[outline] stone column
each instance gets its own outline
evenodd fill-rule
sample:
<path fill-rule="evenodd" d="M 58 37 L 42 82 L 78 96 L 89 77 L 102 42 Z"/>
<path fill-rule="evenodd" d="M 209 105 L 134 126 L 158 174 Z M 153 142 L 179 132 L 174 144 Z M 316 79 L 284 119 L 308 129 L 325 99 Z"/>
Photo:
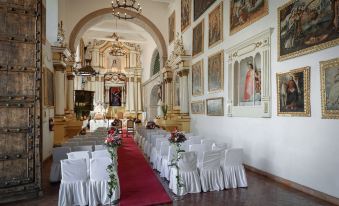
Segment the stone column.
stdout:
<path fill-rule="evenodd" d="M 129 94 L 130 96 L 129 92 L 130 94 L 129 87 L 130 79 L 128 76 L 126 79 L 126 87 L 125 91 L 126 99 L 126 104 L 125 109 L 128 113 L 130 109 L 130 101 Z"/>
<path fill-rule="evenodd" d="M 142 99 L 141 94 L 142 96 L 141 89 L 141 79 L 139 76 L 137 79 L 137 109 L 138 113 L 142 112 Z"/>
<path fill-rule="evenodd" d="M 130 86 L 129 94 L 130 106 L 130 110 L 131 114 L 133 112 L 135 112 L 135 102 L 134 85 L 135 77 L 131 77 L 130 80 L 129 84 Z"/>
<path fill-rule="evenodd" d="M 188 114 L 189 112 L 189 101 L 188 84 L 188 79 L 189 69 L 185 68 L 181 70 L 178 73 L 180 77 L 180 89 L 181 87 L 180 94 L 180 111 L 181 113 Z"/>
<path fill-rule="evenodd" d="M 67 86 L 68 84 L 67 91 L 67 110 L 71 112 L 69 113 L 74 113 L 74 77 L 75 77 L 73 73 L 68 73 L 67 76 L 67 82 L 68 80 Z"/>
<path fill-rule="evenodd" d="M 64 95 L 65 87 L 65 67 L 62 65 L 54 65 L 55 75 L 55 116 L 58 117 L 63 118 L 65 115 L 65 93 Z"/>
<path fill-rule="evenodd" d="M 168 111 L 172 111 L 173 109 L 173 100 L 172 96 L 173 96 L 172 90 L 173 84 L 172 86 L 173 77 L 173 73 L 171 68 L 169 67 L 165 67 L 163 70 L 163 77 L 165 84 L 165 104 L 168 105 Z"/>
<path fill-rule="evenodd" d="M 107 86 L 104 88 L 105 92 L 104 90 L 105 94 L 105 98 L 104 102 L 107 104 L 109 104 L 109 95 L 110 95 L 109 91 L 109 87 Z"/>

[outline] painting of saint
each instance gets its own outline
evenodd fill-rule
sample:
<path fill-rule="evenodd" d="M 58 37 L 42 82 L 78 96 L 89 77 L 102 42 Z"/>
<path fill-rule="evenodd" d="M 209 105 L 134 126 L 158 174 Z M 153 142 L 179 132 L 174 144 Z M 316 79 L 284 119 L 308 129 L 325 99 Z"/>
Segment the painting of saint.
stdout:
<path fill-rule="evenodd" d="M 203 20 L 193 28 L 193 30 L 192 47 L 192 54 L 193 58 L 197 56 L 202 53 L 203 53 L 204 49 L 204 20 Z"/>
<path fill-rule="evenodd" d="M 194 0 L 194 21 L 196 21 L 210 6 L 215 2 L 217 1 L 215 0 Z"/>
<path fill-rule="evenodd" d="M 194 114 L 204 114 L 205 112 L 205 102 L 202 100 L 198 100 L 200 101 L 195 101 L 191 102 L 191 113 Z"/>
<path fill-rule="evenodd" d="M 203 82 L 204 81 L 203 74 L 204 70 L 203 69 L 203 60 L 201 60 L 193 65 L 192 66 L 192 95 L 194 96 L 198 96 L 203 95 L 204 91 L 204 87 Z"/>
<path fill-rule="evenodd" d="M 268 14 L 268 0 L 231 0 L 230 19 L 230 33 L 231 35 L 250 25 L 264 16 Z"/>
<path fill-rule="evenodd" d="M 209 41 L 208 40 L 209 47 L 211 47 L 219 43 L 223 40 L 223 6 L 222 1 L 209 15 L 209 39 L 208 37 Z"/>
<path fill-rule="evenodd" d="M 181 32 L 183 32 L 190 26 L 191 22 L 191 0 L 181 0 Z"/>
<path fill-rule="evenodd" d="M 314 52 L 337 45 L 339 42 L 339 0 L 299 0 L 295 1 L 290 1 L 286 4 L 278 9 L 278 60 L 280 61 Z"/>
<path fill-rule="evenodd" d="M 207 115 L 210 116 L 224 116 L 224 105 L 223 107 L 224 102 L 222 97 L 218 98 L 216 98 L 208 99 L 206 101 L 207 111 Z"/>
<path fill-rule="evenodd" d="M 110 90 L 110 106 L 121 106 L 122 91 L 120 87 L 111 87 Z"/>
<path fill-rule="evenodd" d="M 298 69 L 292 70 L 286 73 L 277 74 L 277 87 L 278 93 L 277 91 L 278 99 L 278 115 L 282 116 L 286 115 L 293 116 L 310 116 L 310 103 L 309 98 L 310 100 L 309 85 L 309 67 L 306 67 Z"/>
<path fill-rule="evenodd" d="M 174 41 L 175 37 L 175 11 L 172 11 L 174 12 L 170 15 L 169 20 L 169 43 L 172 43 Z"/>
<path fill-rule="evenodd" d="M 224 86 L 224 75 L 223 56 L 223 51 L 216 53 L 208 58 L 208 91 L 211 92 L 215 92 L 222 91 Z"/>

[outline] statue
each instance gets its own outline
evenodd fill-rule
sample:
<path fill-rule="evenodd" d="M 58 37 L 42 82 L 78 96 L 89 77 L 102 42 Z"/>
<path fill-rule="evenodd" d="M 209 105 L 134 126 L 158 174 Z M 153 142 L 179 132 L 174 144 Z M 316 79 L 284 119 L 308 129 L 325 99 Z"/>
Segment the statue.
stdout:
<path fill-rule="evenodd" d="M 158 95 L 157 110 L 157 116 L 159 117 L 163 117 L 164 115 L 162 107 L 163 106 L 162 97 L 162 88 L 160 84 L 158 87 L 157 97 Z"/>

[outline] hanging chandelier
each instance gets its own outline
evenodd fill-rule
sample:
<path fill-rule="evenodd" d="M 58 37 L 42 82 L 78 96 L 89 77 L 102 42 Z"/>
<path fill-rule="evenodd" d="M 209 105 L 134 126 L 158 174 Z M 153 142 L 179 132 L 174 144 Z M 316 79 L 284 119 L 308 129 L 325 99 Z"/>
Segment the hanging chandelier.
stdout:
<path fill-rule="evenodd" d="M 127 52 L 126 51 L 124 48 L 124 47 L 123 43 L 119 41 L 119 39 L 118 35 L 114 32 L 111 38 L 116 39 L 114 40 L 116 41 L 112 42 L 112 46 L 109 50 L 109 54 L 112 56 L 125 56 Z"/>
<path fill-rule="evenodd" d="M 75 74 L 78 76 L 96 76 L 98 74 L 91 65 L 91 59 L 86 59 L 85 62 L 85 66 L 80 68 L 75 69 Z M 80 65 L 80 61 L 79 63 L 76 64 Z"/>
<path fill-rule="evenodd" d="M 135 18 L 137 15 L 141 14 L 142 10 L 142 9 L 139 3 L 136 2 L 136 0 L 112 0 L 111 4 L 112 6 L 112 14 L 117 18 L 126 20 Z M 127 10 L 127 12 L 122 13 L 118 11 L 121 9 Z M 128 13 L 133 13 L 131 14 L 126 14 Z"/>

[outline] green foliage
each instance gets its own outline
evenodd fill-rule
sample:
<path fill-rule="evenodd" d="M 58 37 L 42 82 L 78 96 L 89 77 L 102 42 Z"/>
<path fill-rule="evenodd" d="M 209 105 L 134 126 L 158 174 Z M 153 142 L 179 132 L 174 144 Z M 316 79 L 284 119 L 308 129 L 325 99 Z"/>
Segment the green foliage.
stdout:
<path fill-rule="evenodd" d="M 162 104 L 162 110 L 165 117 L 167 114 L 168 109 L 168 105 L 164 104 L 163 106 Z"/>

